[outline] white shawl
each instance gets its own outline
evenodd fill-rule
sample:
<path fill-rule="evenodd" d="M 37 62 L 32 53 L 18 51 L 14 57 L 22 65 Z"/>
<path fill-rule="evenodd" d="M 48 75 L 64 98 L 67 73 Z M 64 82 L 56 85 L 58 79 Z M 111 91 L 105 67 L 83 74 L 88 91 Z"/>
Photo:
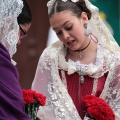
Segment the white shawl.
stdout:
<path fill-rule="evenodd" d="M 65 71 L 71 71 L 70 75 L 71 74 L 77 71 L 77 70 L 73 64 L 68 64 L 65 60 L 65 50 L 63 44 L 60 42 L 56 42 L 56 43 L 49 47 L 45 49 L 43 53 L 40 58 L 37 68 L 36 74 L 31 88 L 46 95 L 47 97 L 47 105 L 43 108 L 42 106 L 38 114 L 38 118 L 39 116 L 41 120 L 81 120 L 81 119 L 76 109 L 70 96 L 69 95 L 67 90 L 59 75 L 58 69 L 62 69 Z M 100 77 L 109 70 L 109 73 L 105 83 L 104 88 L 100 96 L 102 98 L 107 102 L 114 111 L 117 117 L 120 119 L 120 105 L 119 107 L 120 101 L 120 54 L 119 52 L 115 52 L 114 54 L 108 50 L 104 48 L 98 47 L 97 57 L 96 62 L 95 64 L 89 64 L 87 70 L 83 69 L 82 73 L 83 72 L 91 77 L 96 79 Z M 93 85 L 93 91 L 96 87 L 96 85 Z M 83 64 L 80 64 L 80 68 L 82 66 L 84 69 Z"/>

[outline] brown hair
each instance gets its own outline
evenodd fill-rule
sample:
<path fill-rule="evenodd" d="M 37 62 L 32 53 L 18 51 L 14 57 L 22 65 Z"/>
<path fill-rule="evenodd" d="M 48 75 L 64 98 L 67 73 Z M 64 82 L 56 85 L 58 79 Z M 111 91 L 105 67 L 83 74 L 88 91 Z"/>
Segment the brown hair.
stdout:
<path fill-rule="evenodd" d="M 82 12 L 86 12 L 89 20 L 91 19 L 91 12 L 86 6 L 84 0 L 80 0 L 77 2 L 75 2 L 75 3 L 70 0 L 68 0 L 65 2 L 64 2 L 61 0 L 56 0 L 55 3 L 54 3 L 52 8 L 49 14 L 48 15 L 50 18 L 53 14 L 67 10 L 71 11 L 78 17 L 80 17 Z"/>

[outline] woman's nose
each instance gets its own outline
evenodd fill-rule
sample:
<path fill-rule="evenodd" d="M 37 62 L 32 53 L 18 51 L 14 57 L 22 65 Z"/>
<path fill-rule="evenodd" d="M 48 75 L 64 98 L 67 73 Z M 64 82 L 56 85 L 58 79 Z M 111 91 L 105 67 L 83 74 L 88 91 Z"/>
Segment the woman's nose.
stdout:
<path fill-rule="evenodd" d="M 68 32 L 65 32 L 63 33 L 64 37 L 65 40 L 69 40 L 70 36 Z"/>

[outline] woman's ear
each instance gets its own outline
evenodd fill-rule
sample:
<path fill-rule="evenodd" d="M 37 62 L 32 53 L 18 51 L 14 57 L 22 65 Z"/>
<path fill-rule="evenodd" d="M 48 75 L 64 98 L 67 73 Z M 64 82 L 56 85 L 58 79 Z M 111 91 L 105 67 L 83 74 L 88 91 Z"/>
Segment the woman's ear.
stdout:
<path fill-rule="evenodd" d="M 81 18 L 84 24 L 87 24 L 88 22 L 88 17 L 86 12 L 82 12 L 81 14 Z"/>

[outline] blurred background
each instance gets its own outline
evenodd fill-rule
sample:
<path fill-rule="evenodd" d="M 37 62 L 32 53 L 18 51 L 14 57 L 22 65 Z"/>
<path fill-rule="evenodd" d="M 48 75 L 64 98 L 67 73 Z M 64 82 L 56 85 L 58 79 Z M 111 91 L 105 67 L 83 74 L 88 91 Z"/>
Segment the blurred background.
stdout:
<path fill-rule="evenodd" d="M 17 52 L 14 56 L 13 59 L 17 62 L 17 66 L 19 73 L 21 87 L 26 89 L 30 89 L 31 87 L 32 82 L 34 78 L 36 69 L 39 59 L 40 56 L 44 49 L 53 42 L 56 36 L 55 35 L 55 34 L 50 32 L 50 27 L 49 20 L 47 14 L 47 9 L 46 5 L 48 1 L 49 0 L 26 0 L 28 3 L 31 9 L 33 18 L 31 27 L 29 31 L 28 32 L 28 36 L 22 40 L 21 44 L 17 47 Z M 120 0 L 90 0 L 92 3 L 98 7 L 100 12 L 99 11 L 100 16 L 108 27 L 111 33 L 114 37 L 120 46 Z M 51 35 L 49 34 L 53 34 L 52 39 L 50 39 Z M 50 42 L 51 40 L 52 42 Z M 53 41 L 52 40 L 53 38 Z M 49 41 L 49 44 L 48 43 Z"/>

